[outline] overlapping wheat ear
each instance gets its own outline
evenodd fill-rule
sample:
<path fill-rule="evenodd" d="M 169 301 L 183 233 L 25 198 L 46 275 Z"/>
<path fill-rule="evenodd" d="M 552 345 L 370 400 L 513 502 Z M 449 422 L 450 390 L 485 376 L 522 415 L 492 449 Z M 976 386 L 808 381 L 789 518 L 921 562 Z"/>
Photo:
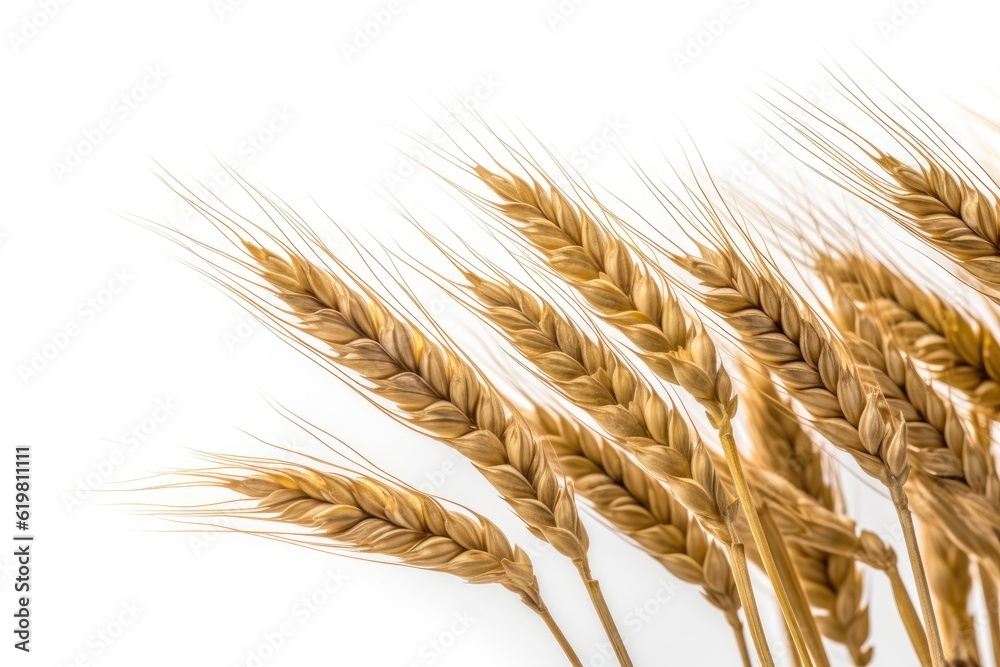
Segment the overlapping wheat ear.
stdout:
<path fill-rule="evenodd" d="M 827 283 L 833 297 L 833 315 L 838 327 L 845 333 L 856 357 L 869 367 L 893 408 L 906 420 L 910 462 L 914 469 L 935 480 L 934 490 L 946 485 L 962 502 L 963 510 L 955 517 L 955 508 L 949 508 L 947 516 L 938 518 L 940 525 L 948 526 L 952 537 L 992 566 L 998 572 L 1000 551 L 1000 484 L 991 452 L 969 435 L 961 417 L 948 398 L 940 395 L 919 373 L 912 361 L 904 356 L 893 337 L 886 330 L 878 306 L 860 307 L 853 296 L 863 292 L 864 284 L 840 282 L 828 277 Z M 920 476 L 920 482 L 928 482 L 927 477 Z"/>
<path fill-rule="evenodd" d="M 486 279 L 467 269 L 463 269 L 466 289 L 478 313 L 496 327 L 549 385 L 567 401 L 590 414 L 606 433 L 621 442 L 643 467 L 669 486 L 673 497 L 696 518 L 705 530 L 727 547 L 755 645 L 765 645 L 741 541 L 733 529 L 734 505 L 722 484 L 703 442 L 691 431 L 682 414 L 661 396 L 603 341 L 595 341 L 549 304 L 510 281 L 500 282 Z M 798 619 L 807 631 L 810 619 Z M 816 641 L 811 652 L 822 653 Z M 452 255 L 452 262 L 461 267 L 461 262 Z M 814 658 L 822 664 L 823 655 Z"/>
<path fill-rule="evenodd" d="M 844 510 L 839 486 L 827 464 L 825 454 L 810 437 L 766 370 L 758 365 L 745 364 L 743 375 L 746 388 L 741 394 L 741 401 L 750 429 L 751 459 L 760 468 L 773 471 L 832 512 L 842 514 Z M 856 666 L 868 665 L 872 656 L 872 648 L 868 644 L 870 622 L 868 608 L 864 601 L 863 578 L 853 559 L 798 544 L 792 548 L 792 560 L 805 588 L 810 604 L 821 612 L 817 619 L 820 631 L 828 638 L 846 645 Z"/>
<path fill-rule="evenodd" d="M 583 666 L 544 603 L 529 557 L 520 547 L 512 546 L 505 534 L 486 518 L 470 511 L 459 511 L 422 492 L 370 476 L 351 476 L 335 470 L 320 470 L 307 465 L 271 459 L 215 455 L 218 467 L 185 472 L 189 485 L 226 488 L 250 502 L 249 506 L 215 505 L 204 510 L 180 509 L 182 515 L 254 518 L 307 529 L 300 539 L 303 544 L 360 554 L 385 557 L 408 567 L 451 574 L 474 584 L 499 584 L 516 594 L 533 611 L 542 618 L 573 666 Z"/>
<path fill-rule="evenodd" d="M 702 185 L 686 186 L 688 195 L 695 193 L 699 198 L 693 203 L 648 183 L 669 215 L 691 231 L 690 239 L 698 250 L 693 255 L 678 249 L 660 233 L 662 241 L 646 240 L 699 282 L 698 299 L 731 327 L 752 359 L 769 370 L 787 392 L 812 417 L 812 427 L 836 447 L 851 455 L 865 473 L 882 483 L 889 492 L 905 537 L 935 667 L 944 664 L 943 652 L 904 483 L 909 475 L 905 425 L 900 415 L 892 410 L 871 373 L 858 364 L 841 338 L 835 334 L 783 276 L 768 261 L 751 238 L 745 237 L 751 251 L 741 250 L 731 236 L 744 230 L 736 209 L 725 203 L 713 203 L 723 195 Z"/>
<path fill-rule="evenodd" d="M 866 304 L 885 321 L 909 353 L 930 367 L 935 378 L 961 391 L 977 409 L 993 415 L 1000 415 L 1000 345 L 986 325 L 973 316 L 952 305 L 931 290 L 918 285 L 895 268 L 859 252 L 818 253 L 815 266 L 824 278 L 845 285 L 857 303 Z"/>
<path fill-rule="evenodd" d="M 787 135 L 833 170 L 830 178 L 880 210 L 922 241 L 946 256 L 975 279 L 993 301 L 1000 304 L 1000 227 L 998 221 L 1000 186 L 903 90 L 886 79 L 883 93 L 863 87 L 845 75 L 832 75 L 847 100 L 884 133 L 881 147 L 854 129 L 858 124 L 835 117 L 803 99 L 787 94 L 769 104 L 782 120 Z"/>
<path fill-rule="evenodd" d="M 683 581 L 699 586 L 708 601 L 722 611 L 734 633 L 744 664 L 751 664 L 739 612 L 741 604 L 731 568 L 719 544 L 708 536 L 694 518 L 678 503 L 665 486 L 637 464 L 623 451 L 562 411 L 535 404 L 527 417 L 537 433 L 546 438 L 566 475 L 573 480 L 578 494 L 588 501 L 597 513 L 629 540 L 660 563 L 672 574 Z"/>
<path fill-rule="evenodd" d="M 452 447 L 471 461 L 519 516 L 532 533 L 572 560 L 585 585 L 622 666 L 632 664 L 597 581 L 592 576 L 587 555 L 589 540 L 578 515 L 572 489 L 546 459 L 542 442 L 480 371 L 443 341 L 436 340 L 393 310 L 371 289 L 351 274 L 293 211 L 257 190 L 250 190 L 262 211 L 277 216 L 322 258 L 313 262 L 287 238 L 279 238 L 235 214 L 229 215 L 183 190 L 177 191 L 200 213 L 229 234 L 238 255 L 228 255 L 207 245 L 202 247 L 256 275 L 263 285 L 234 270 L 227 273 L 226 285 L 281 330 L 304 333 L 306 339 L 294 338 L 299 346 L 310 351 L 331 370 L 346 369 L 349 374 L 336 373 L 361 394 L 382 401 L 378 405 L 389 416 Z M 260 298 L 260 290 L 268 292 L 285 305 L 278 308 Z M 263 243 L 275 245 L 280 251 L 269 250 Z"/>
<path fill-rule="evenodd" d="M 958 545 L 951 541 L 943 531 L 933 530 L 923 530 L 922 536 L 930 586 L 936 600 L 941 625 L 946 657 L 949 665 L 980 665 L 980 660 L 975 620 L 968 609 L 972 589 L 971 564 L 967 553 Z"/>
<path fill-rule="evenodd" d="M 759 550 L 799 655 L 807 667 L 813 662 L 788 595 L 780 584 L 781 578 L 756 511 L 734 438 L 732 420 L 738 406 L 732 383 L 713 342 L 697 317 L 686 311 L 667 285 L 660 279 L 661 271 L 656 265 L 641 260 L 628 245 L 586 209 L 576 203 L 539 170 L 529 181 L 500 166 L 502 174 L 475 164 L 474 173 L 499 199 L 495 201 L 480 199 L 479 203 L 516 231 L 566 283 L 573 287 L 602 319 L 618 329 L 631 341 L 642 360 L 661 378 L 684 389 L 705 407 L 710 422 L 718 431 L 728 466 L 732 469 L 736 494 L 748 517 L 755 544 Z M 753 634 L 761 660 L 771 660 L 762 635 Z"/>

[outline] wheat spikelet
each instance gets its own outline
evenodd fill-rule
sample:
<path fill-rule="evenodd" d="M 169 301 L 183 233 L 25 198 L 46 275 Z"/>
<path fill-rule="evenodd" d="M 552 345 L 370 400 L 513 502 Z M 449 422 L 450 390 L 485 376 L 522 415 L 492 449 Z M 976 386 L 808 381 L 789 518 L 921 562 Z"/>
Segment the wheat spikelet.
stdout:
<path fill-rule="evenodd" d="M 610 442 L 561 412 L 536 406 L 528 418 L 536 431 L 547 439 L 567 475 L 573 480 L 577 492 L 593 506 L 596 512 L 679 579 L 700 587 L 708 601 L 722 611 L 742 644 L 742 623 L 739 617 L 740 602 L 730 566 L 718 544 L 708 536 L 662 484 Z"/>
<path fill-rule="evenodd" d="M 773 471 L 814 499 L 819 504 L 832 512 L 843 513 L 843 503 L 837 484 L 830 480 L 821 451 L 806 433 L 764 368 L 748 367 L 744 373 L 747 390 L 740 395 L 750 428 L 753 461 L 761 468 Z M 846 645 L 855 665 L 867 665 L 871 660 L 872 650 L 867 644 L 869 633 L 869 613 L 863 599 L 863 579 L 853 559 L 802 545 L 792 545 L 792 559 L 805 588 L 805 592 L 812 607 L 822 612 L 817 618 L 819 629 L 827 638 Z"/>
<path fill-rule="evenodd" d="M 817 252 L 816 268 L 825 279 L 843 286 L 857 303 L 870 304 L 870 309 L 889 325 L 893 334 L 906 346 L 907 351 L 932 368 L 935 378 L 963 392 L 978 409 L 992 413 L 1000 412 L 1000 345 L 983 323 L 954 307 L 928 289 L 922 288 L 896 270 L 861 253 L 848 253 L 838 256 Z"/>
<path fill-rule="evenodd" d="M 191 472 L 189 476 L 207 486 L 217 486 L 231 490 L 252 503 L 249 507 L 204 509 L 195 514 L 257 518 L 307 529 L 299 544 L 382 557 L 409 567 L 449 574 L 475 584 L 499 584 L 518 595 L 523 602 L 544 620 L 573 665 L 582 665 L 543 602 L 530 559 L 520 547 L 512 546 L 503 532 L 486 518 L 471 512 L 459 512 L 421 491 L 362 475 L 354 476 L 276 460 L 216 456 L 225 467 Z M 286 541 L 296 542 L 295 538 L 282 537 Z"/>
<path fill-rule="evenodd" d="M 686 312 L 668 285 L 660 279 L 660 269 L 636 256 L 625 242 L 613 234 L 584 209 L 573 202 L 549 181 L 529 183 L 515 174 L 499 175 L 477 165 L 476 174 L 502 200 L 495 204 L 497 210 L 512 221 L 525 239 L 544 255 L 548 265 L 580 293 L 600 316 L 628 337 L 645 363 L 660 377 L 688 392 L 706 408 L 713 427 L 723 429 L 735 413 L 738 404 L 730 376 L 721 362 L 714 343 L 694 314 Z"/>
<path fill-rule="evenodd" d="M 976 632 L 976 622 L 968 608 L 972 587 L 969 556 L 939 530 L 926 530 L 922 535 L 929 582 L 937 603 L 946 655 L 949 665 L 979 665 L 980 661 Z"/>

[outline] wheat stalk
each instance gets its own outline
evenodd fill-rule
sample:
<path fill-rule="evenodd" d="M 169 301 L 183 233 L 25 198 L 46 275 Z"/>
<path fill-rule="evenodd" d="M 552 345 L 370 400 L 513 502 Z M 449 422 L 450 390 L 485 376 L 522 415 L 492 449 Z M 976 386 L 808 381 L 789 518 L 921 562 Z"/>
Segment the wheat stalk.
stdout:
<path fill-rule="evenodd" d="M 746 391 L 741 393 L 742 405 L 748 418 L 753 461 L 760 467 L 776 473 L 832 512 L 843 513 L 843 503 L 839 488 L 824 464 L 824 455 L 808 435 L 765 369 L 747 364 L 744 374 Z M 863 579 L 853 559 L 800 545 L 793 545 L 791 554 L 811 606 L 824 612 L 817 619 L 820 631 L 828 638 L 843 644 L 848 648 L 855 665 L 868 665 L 873 651 L 867 644 L 869 632 L 869 615 L 867 606 L 863 602 Z"/>
<path fill-rule="evenodd" d="M 687 313 L 667 285 L 660 280 L 660 270 L 635 256 L 630 247 L 564 194 L 544 175 L 530 183 L 509 171 L 503 176 L 477 164 L 474 172 L 500 199 L 491 205 L 543 257 L 549 267 L 584 297 L 594 312 L 629 338 L 644 362 L 661 378 L 684 389 L 705 408 L 711 424 L 717 429 L 733 478 L 737 497 L 747 513 L 755 545 L 760 553 L 801 660 L 808 667 L 812 665 L 808 648 L 773 559 L 744 474 L 732 430 L 732 419 L 738 407 L 730 376 L 720 360 L 714 343 L 698 319 Z M 750 626 L 761 660 L 771 661 L 762 630 L 752 621 Z M 752 607 L 745 598 L 744 607 L 749 611 Z M 753 590 L 746 581 L 747 595 Z M 734 564 L 740 582 L 739 567 Z"/>
<path fill-rule="evenodd" d="M 734 634 L 744 665 L 751 664 L 739 612 L 741 605 L 731 568 L 717 542 L 707 536 L 696 520 L 676 500 L 662 483 L 629 458 L 625 452 L 563 412 L 533 404 L 529 419 L 536 432 L 547 439 L 567 476 L 574 481 L 575 488 L 611 526 L 664 566 L 671 574 L 684 581 L 700 587 L 706 599 L 723 613 Z"/>
<path fill-rule="evenodd" d="M 258 518 L 308 529 L 306 545 L 327 545 L 354 553 L 383 556 L 408 567 L 451 574 L 473 584 L 499 584 L 518 595 L 523 603 L 542 618 L 573 666 L 583 666 L 543 601 L 530 559 L 520 547 L 512 546 L 503 532 L 483 516 L 470 512 L 461 513 L 422 492 L 367 476 L 353 476 L 275 460 L 234 457 L 216 457 L 225 467 L 191 472 L 187 475 L 207 486 L 218 486 L 234 492 L 252 503 L 250 507 L 204 510 L 224 516 Z"/>

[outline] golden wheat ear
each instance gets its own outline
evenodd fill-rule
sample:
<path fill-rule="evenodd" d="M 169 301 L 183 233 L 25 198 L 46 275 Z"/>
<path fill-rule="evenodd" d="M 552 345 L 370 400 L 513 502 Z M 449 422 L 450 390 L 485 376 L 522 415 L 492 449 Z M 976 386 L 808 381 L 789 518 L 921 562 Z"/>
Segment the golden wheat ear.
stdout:
<path fill-rule="evenodd" d="M 996 303 L 1000 303 L 1000 187 L 965 149 L 910 96 L 882 73 L 880 90 L 861 85 L 842 73 L 830 72 L 841 93 L 861 115 L 871 132 L 862 137 L 857 118 L 835 117 L 806 100 L 779 93 L 765 102 L 780 120 L 789 145 L 805 149 L 807 163 L 822 162 L 832 173 L 828 178 L 886 214 L 908 232 L 949 259 L 968 276 L 967 282 L 986 293 Z"/>
<path fill-rule="evenodd" d="M 279 460 L 228 456 L 217 456 L 218 467 L 184 472 L 189 486 L 219 487 L 232 492 L 245 501 L 240 506 L 214 505 L 205 509 L 184 509 L 168 512 L 170 516 L 216 517 L 255 519 L 304 530 L 301 535 L 281 533 L 281 540 L 335 552 L 382 558 L 389 562 L 413 568 L 449 574 L 475 584 L 499 584 L 518 595 L 523 603 L 542 618 L 574 666 L 582 665 L 543 602 L 530 559 L 520 547 L 512 546 L 503 532 L 488 519 L 468 510 L 460 511 L 427 494 L 374 477 L 347 474 Z"/>

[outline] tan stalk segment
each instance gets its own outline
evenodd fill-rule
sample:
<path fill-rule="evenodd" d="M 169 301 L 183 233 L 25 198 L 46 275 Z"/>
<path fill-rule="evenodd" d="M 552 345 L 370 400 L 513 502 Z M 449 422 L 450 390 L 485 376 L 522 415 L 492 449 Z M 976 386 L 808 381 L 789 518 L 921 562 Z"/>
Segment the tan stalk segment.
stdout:
<path fill-rule="evenodd" d="M 812 497 L 774 472 L 750 462 L 747 466 L 747 472 L 756 494 L 766 506 L 788 545 L 812 549 L 861 563 L 885 573 L 889 580 L 898 612 L 921 664 L 926 667 L 932 664 L 928 643 L 920 617 L 900 576 L 897 566 L 896 554 L 876 535 L 868 531 L 858 531 L 853 520 L 842 514 L 829 510 Z M 714 454 L 716 459 L 721 459 L 721 455 Z"/>

